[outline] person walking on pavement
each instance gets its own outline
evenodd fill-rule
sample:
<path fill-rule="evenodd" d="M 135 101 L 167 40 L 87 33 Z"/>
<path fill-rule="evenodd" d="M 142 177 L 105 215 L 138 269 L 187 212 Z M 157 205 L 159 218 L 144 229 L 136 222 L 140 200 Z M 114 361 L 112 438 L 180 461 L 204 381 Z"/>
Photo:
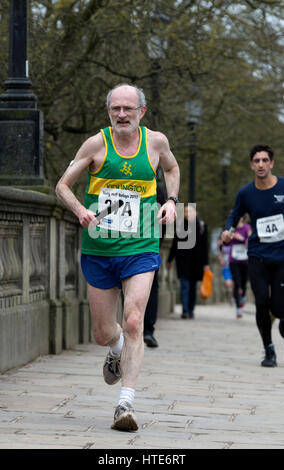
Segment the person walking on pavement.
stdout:
<path fill-rule="evenodd" d="M 184 207 L 183 231 L 177 227 L 168 258 L 167 263 L 168 269 L 171 269 L 173 259 L 175 258 L 176 262 L 177 274 L 180 281 L 180 290 L 182 306 L 182 311 L 181 318 L 186 319 L 194 319 L 194 310 L 196 302 L 197 288 L 197 282 L 202 280 L 204 271 L 209 268 L 208 237 L 207 225 L 197 217 L 196 208 L 189 204 Z M 194 246 L 190 248 L 186 247 L 178 247 L 179 241 L 182 245 L 192 235 L 195 230 L 195 241 Z"/>
<path fill-rule="evenodd" d="M 136 384 L 143 359 L 144 348 L 143 335 L 143 319 L 154 275 L 160 264 L 159 247 L 159 235 L 155 231 L 156 219 L 161 223 L 173 223 L 176 217 L 176 206 L 179 187 L 179 168 L 165 135 L 139 125 L 146 111 L 146 101 L 143 91 L 134 85 L 120 84 L 108 92 L 106 103 L 111 126 L 105 128 L 84 142 L 56 186 L 56 193 L 60 201 L 77 216 L 83 228 L 82 235 L 81 264 L 83 273 L 87 281 L 94 336 L 97 344 L 110 347 L 103 368 L 104 381 L 111 385 L 117 383 L 121 378 L 121 390 L 119 400 L 115 410 L 112 428 L 127 431 L 134 431 L 138 429 L 137 419 L 133 408 Z M 163 168 L 169 199 L 157 212 L 156 195 L 156 170 L 159 164 Z M 80 202 L 72 191 L 72 187 L 82 173 L 88 169 L 88 177 L 84 203 Z M 123 305 L 122 328 L 117 321 L 117 310 L 121 287 L 123 291 Z M 110 213 L 100 221 L 96 210 L 100 212 L 107 207 Z M 111 206 L 117 208 L 112 213 Z"/>
<path fill-rule="evenodd" d="M 254 174 L 254 181 L 239 190 L 236 196 L 234 207 L 226 222 L 225 229 L 222 234 L 222 239 L 228 243 L 233 237 L 231 227 L 236 227 L 238 221 L 246 212 L 250 216 L 252 231 L 248 241 L 248 257 L 249 277 L 255 298 L 256 310 L 256 323 L 264 346 L 265 356 L 260 365 L 267 367 L 276 367 L 277 363 L 275 348 L 272 342 L 272 316 L 279 319 L 279 330 L 282 337 L 284 337 L 284 178 L 272 174 L 274 163 L 274 151 L 269 145 L 255 145 L 250 152 L 250 166 Z"/>
<path fill-rule="evenodd" d="M 233 291 L 236 308 L 236 318 L 242 318 L 242 310 L 246 301 L 246 291 L 248 276 L 248 263 L 247 248 L 248 238 L 251 233 L 251 228 L 249 224 L 245 223 L 244 217 L 241 217 L 235 230 L 230 245 L 229 262 L 230 272 L 232 273 L 233 285 Z"/>

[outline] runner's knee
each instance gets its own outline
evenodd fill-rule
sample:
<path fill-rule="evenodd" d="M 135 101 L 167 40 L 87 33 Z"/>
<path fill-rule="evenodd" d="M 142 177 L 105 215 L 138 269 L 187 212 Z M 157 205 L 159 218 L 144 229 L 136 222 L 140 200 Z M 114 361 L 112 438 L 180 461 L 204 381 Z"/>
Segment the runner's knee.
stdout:
<path fill-rule="evenodd" d="M 134 339 L 140 335 L 143 330 L 143 325 L 142 316 L 139 310 L 138 309 L 133 307 L 131 313 L 125 315 L 123 326 L 125 333 L 129 335 Z"/>
<path fill-rule="evenodd" d="M 97 344 L 101 346 L 105 346 L 108 345 L 109 339 L 109 337 L 108 336 L 103 334 L 101 331 L 99 332 L 94 329 L 93 334 L 94 332 L 94 338 Z"/>
<path fill-rule="evenodd" d="M 96 343 L 101 346 L 105 346 L 110 345 L 111 341 L 112 341 L 112 337 L 110 336 L 110 332 L 108 328 L 94 325 L 93 332 Z"/>

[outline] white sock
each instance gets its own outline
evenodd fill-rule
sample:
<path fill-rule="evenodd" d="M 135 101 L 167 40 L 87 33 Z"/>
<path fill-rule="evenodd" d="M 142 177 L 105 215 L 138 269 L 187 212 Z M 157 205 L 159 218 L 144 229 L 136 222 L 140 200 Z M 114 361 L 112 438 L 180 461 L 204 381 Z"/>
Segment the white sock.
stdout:
<path fill-rule="evenodd" d="M 115 345 L 110 347 L 110 350 L 113 354 L 120 355 L 122 351 L 124 341 L 124 337 L 122 331 L 120 334 L 120 337 L 118 341 Z"/>
<path fill-rule="evenodd" d="M 121 389 L 120 396 L 118 404 L 120 404 L 125 401 L 126 401 L 132 405 L 133 405 L 135 394 L 135 390 L 131 388 L 126 387 L 122 387 Z"/>

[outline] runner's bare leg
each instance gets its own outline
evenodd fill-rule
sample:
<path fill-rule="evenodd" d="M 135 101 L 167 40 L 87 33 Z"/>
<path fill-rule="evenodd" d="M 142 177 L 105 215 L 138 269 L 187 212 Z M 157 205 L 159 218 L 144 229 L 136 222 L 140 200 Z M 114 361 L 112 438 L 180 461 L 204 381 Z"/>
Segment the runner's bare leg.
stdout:
<path fill-rule="evenodd" d="M 123 323 L 124 341 L 124 345 L 121 358 L 122 386 L 135 389 L 138 376 L 143 362 L 144 354 L 143 326 L 144 324 L 144 315 L 151 289 L 154 275 L 153 271 L 132 276 L 122 282 L 124 295 Z"/>
<path fill-rule="evenodd" d="M 118 303 L 121 290 L 116 287 L 109 289 L 101 289 L 88 285 L 88 289 L 89 299 L 92 321 L 94 336 L 97 343 L 104 346 L 113 346 L 119 339 L 121 327 L 117 322 L 117 317 Z"/>

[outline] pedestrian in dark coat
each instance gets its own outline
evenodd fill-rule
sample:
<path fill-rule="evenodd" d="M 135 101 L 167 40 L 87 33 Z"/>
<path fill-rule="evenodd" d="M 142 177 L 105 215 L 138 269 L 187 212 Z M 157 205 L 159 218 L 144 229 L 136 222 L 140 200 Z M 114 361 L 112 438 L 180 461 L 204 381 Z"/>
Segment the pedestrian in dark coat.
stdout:
<path fill-rule="evenodd" d="M 170 269 L 174 257 L 176 261 L 177 273 L 180 282 L 182 309 L 183 307 L 182 318 L 194 318 L 194 310 L 196 299 L 197 282 L 202 280 L 203 276 L 204 270 L 209 268 L 208 237 L 208 233 L 207 226 L 204 221 L 200 220 L 197 215 L 195 208 L 190 205 L 186 205 L 184 211 L 183 227 L 177 225 L 167 263 L 168 269 Z"/>

